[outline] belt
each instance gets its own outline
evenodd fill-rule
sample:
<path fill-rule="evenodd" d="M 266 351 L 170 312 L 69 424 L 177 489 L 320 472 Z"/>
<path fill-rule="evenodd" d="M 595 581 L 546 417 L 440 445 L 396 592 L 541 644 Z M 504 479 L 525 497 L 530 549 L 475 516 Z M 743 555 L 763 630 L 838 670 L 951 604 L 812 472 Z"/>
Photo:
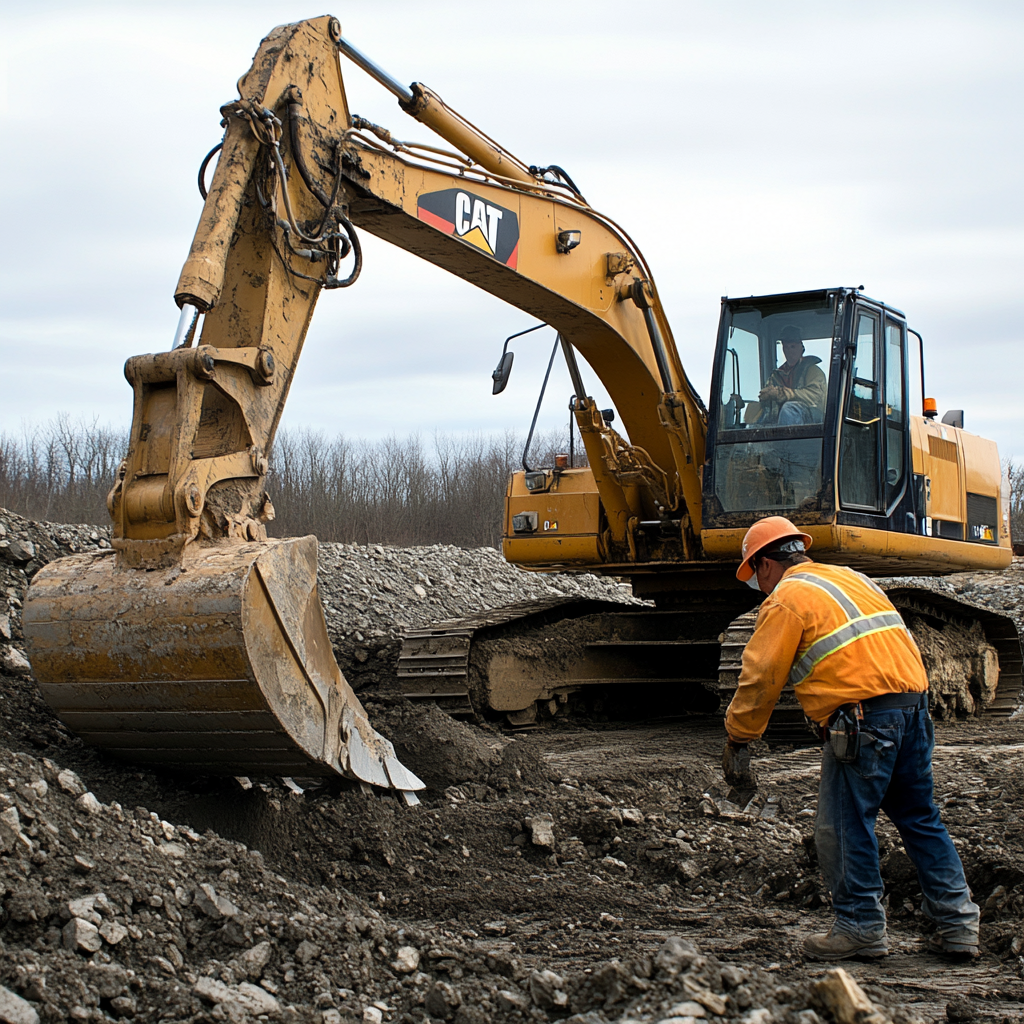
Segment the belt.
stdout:
<path fill-rule="evenodd" d="M 917 692 L 887 693 L 859 701 L 865 712 L 901 708 L 908 708 L 915 709 L 927 707 L 928 699 L 927 691 Z"/>
<path fill-rule="evenodd" d="M 855 714 L 858 719 L 868 712 L 903 708 L 915 710 L 928 707 L 928 695 L 926 690 L 921 692 L 911 692 L 889 693 L 842 705 L 829 717 L 828 724 L 833 726 L 843 711 Z M 827 739 L 828 727 L 818 727 L 819 737 L 823 740 Z"/>

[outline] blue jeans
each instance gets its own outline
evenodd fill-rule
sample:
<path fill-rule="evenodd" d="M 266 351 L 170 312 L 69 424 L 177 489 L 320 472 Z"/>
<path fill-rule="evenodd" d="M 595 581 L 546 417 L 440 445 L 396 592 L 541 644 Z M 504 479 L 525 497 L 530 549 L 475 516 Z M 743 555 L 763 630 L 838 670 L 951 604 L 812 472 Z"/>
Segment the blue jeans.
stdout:
<path fill-rule="evenodd" d="M 977 944 L 980 910 L 971 898 L 960 859 L 934 804 L 931 760 L 934 743 L 934 725 L 926 707 L 866 710 L 862 725 L 862 744 L 855 763 L 837 762 L 829 743 L 824 745 L 815 838 L 822 874 L 831 891 L 836 918 L 835 930 L 868 942 L 885 936 L 886 920 L 881 900 L 884 892 L 874 826 L 879 809 L 883 810 L 899 831 L 909 857 L 916 867 L 923 896 L 922 912 L 936 923 L 940 936 L 952 942 Z"/>
<path fill-rule="evenodd" d="M 799 425 L 817 423 L 822 421 L 822 415 L 820 410 L 810 408 L 795 401 L 788 401 L 783 404 L 780 410 L 777 422 L 779 426 L 788 425 Z"/>

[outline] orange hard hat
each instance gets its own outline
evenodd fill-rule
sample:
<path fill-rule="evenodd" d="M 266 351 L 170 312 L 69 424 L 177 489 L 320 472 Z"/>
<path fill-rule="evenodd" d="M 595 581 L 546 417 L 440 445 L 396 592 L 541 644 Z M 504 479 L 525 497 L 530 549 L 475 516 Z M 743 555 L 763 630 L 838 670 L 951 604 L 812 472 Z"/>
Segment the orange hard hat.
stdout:
<path fill-rule="evenodd" d="M 751 561 L 758 553 L 771 544 L 789 538 L 802 538 L 806 549 L 812 545 L 812 538 L 807 534 L 800 531 L 784 516 L 770 516 L 757 521 L 747 530 L 742 543 L 742 561 L 736 573 L 737 579 L 745 583 L 755 574 Z"/>

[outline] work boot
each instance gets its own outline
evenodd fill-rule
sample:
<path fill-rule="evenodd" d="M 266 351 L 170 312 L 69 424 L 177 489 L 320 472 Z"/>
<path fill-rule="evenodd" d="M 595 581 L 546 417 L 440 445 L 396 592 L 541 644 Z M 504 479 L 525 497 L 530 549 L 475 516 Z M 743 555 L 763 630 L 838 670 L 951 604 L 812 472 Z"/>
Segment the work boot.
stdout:
<path fill-rule="evenodd" d="M 876 958 L 888 955 L 887 941 L 884 935 L 878 938 L 866 940 L 859 939 L 843 932 L 837 931 L 834 926 L 828 933 L 819 933 L 810 935 L 804 940 L 803 949 L 811 957 L 821 960 L 838 960 L 861 957 Z"/>
<path fill-rule="evenodd" d="M 980 955 L 978 943 L 967 940 L 963 941 L 947 938 L 936 932 L 930 937 L 928 945 L 932 953 L 943 954 L 954 959 L 965 960 L 974 959 Z"/>

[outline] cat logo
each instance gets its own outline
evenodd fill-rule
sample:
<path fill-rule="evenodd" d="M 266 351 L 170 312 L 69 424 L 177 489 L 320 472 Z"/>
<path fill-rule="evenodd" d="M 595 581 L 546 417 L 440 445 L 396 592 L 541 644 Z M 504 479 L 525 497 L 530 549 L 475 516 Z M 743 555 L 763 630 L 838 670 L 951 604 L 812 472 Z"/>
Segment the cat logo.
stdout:
<path fill-rule="evenodd" d="M 453 188 L 421 195 L 417 201 L 417 214 L 419 219 L 442 231 L 478 248 L 512 269 L 517 269 L 519 231 L 517 215 L 510 210 L 496 205 L 465 190 Z"/>

